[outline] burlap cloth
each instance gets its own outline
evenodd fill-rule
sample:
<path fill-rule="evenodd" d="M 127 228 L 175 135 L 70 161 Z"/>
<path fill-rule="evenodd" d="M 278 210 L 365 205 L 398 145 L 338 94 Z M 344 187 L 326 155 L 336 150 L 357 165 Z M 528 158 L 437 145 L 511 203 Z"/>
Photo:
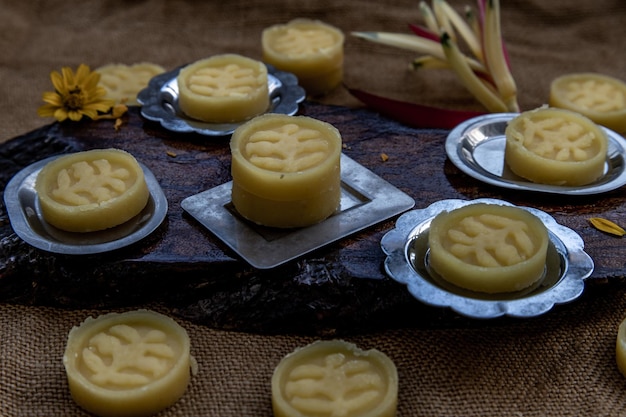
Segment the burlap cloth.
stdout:
<path fill-rule="evenodd" d="M 625 283 L 616 281 L 587 290 L 581 299 L 538 318 L 501 323 L 479 322 L 470 327 L 438 329 L 415 328 L 349 337 L 363 348 L 377 348 L 395 360 L 400 376 L 398 416 L 583 416 L 626 415 L 626 381 L 616 369 L 614 352 L 617 327 L 626 314 Z M 149 61 L 171 68 L 217 53 L 232 51 L 260 59 L 260 35 L 262 28 L 298 17 L 318 18 L 350 32 L 366 30 L 407 31 L 407 22 L 418 22 L 417 1 L 331 0 L 309 1 L 246 1 L 198 2 L 181 0 L 107 1 L 0 1 L 0 142 L 51 122 L 36 116 L 42 92 L 50 89 L 49 71 L 85 63 L 94 67 L 113 62 L 130 63 Z M 523 110 L 546 103 L 550 79 L 565 72 L 595 71 L 619 77 L 625 77 L 626 6 L 622 0 L 503 0 L 502 21 Z M 86 414 L 71 401 L 61 360 L 68 331 L 95 312 L 0 304 L 0 416 L 76 416 Z M 270 378 L 274 367 L 284 355 L 314 339 L 298 335 L 268 336 L 219 331 L 182 322 L 189 332 L 199 369 L 184 397 L 162 416 L 271 416 Z M 346 84 L 411 101 L 463 108 L 479 108 L 453 78 L 441 72 L 414 73 L 406 69 L 414 54 L 346 37 Z M 354 106 L 360 104 L 342 89 L 322 99 L 324 103 Z M 467 1 L 452 1 L 459 8 Z M 148 306 L 166 313 L 160 306 Z"/>

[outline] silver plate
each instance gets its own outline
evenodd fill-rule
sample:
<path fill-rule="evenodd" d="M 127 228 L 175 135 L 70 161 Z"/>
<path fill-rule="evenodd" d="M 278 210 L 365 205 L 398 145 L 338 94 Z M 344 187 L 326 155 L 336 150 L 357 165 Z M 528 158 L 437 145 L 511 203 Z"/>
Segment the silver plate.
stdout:
<path fill-rule="evenodd" d="M 107 252 L 127 246 L 140 240 L 152 233 L 163 222 L 168 209 L 168 204 L 165 196 L 154 175 L 147 167 L 140 163 L 146 180 L 150 195 L 147 205 L 140 213 L 125 223 L 112 228 L 100 231 L 84 233 L 67 232 L 59 229 L 49 224 L 44 220 L 35 188 L 36 177 L 45 164 L 59 157 L 55 156 L 37 162 L 26 167 L 16 174 L 7 184 L 4 194 L 4 201 L 11 224 L 16 234 L 26 242 L 37 248 L 50 252 L 62 254 L 81 255 Z"/>
<path fill-rule="evenodd" d="M 231 202 L 232 181 L 184 199 L 181 204 L 184 209 L 255 268 L 266 269 L 275 267 L 393 216 L 413 207 L 416 202 L 410 197 L 345 155 L 341 155 L 341 199 L 339 211 L 321 223 L 304 228 L 284 230 L 258 226 L 244 219 L 237 214 Z"/>
<path fill-rule="evenodd" d="M 384 236 L 381 242 L 382 249 L 388 255 L 385 261 L 385 269 L 389 276 L 400 283 L 405 284 L 412 295 L 425 304 L 441 307 L 448 307 L 462 315 L 474 318 L 494 318 L 502 316 L 523 317 L 533 317 L 548 312 L 554 305 L 573 301 L 581 295 L 584 289 L 584 279 L 590 276 L 594 267 L 593 261 L 584 251 L 584 244 L 582 238 L 572 230 L 558 224 L 549 214 L 533 208 L 520 207 L 539 217 L 548 229 L 550 241 L 544 277 L 535 285 L 523 291 L 501 294 L 488 294 L 469 291 L 455 286 L 446 282 L 430 270 L 428 263 L 428 236 L 431 220 L 439 213 L 445 210 L 449 211 L 466 205 L 480 203 L 507 205 L 512 206 L 509 202 L 493 199 L 461 200 L 440 200 L 425 209 L 413 210 L 404 214 L 397 220 L 396 227 Z"/>
<path fill-rule="evenodd" d="M 194 132 L 202 135 L 219 137 L 230 135 L 241 123 L 209 123 L 190 118 L 181 111 L 178 102 L 179 91 L 177 80 L 177 76 L 183 66 L 174 70 L 153 77 L 146 88 L 139 92 L 137 99 L 141 106 L 141 115 L 147 119 L 158 122 L 166 129 L 175 132 Z M 306 97 L 305 90 L 298 85 L 297 77 L 293 74 L 277 70 L 270 65 L 266 64 L 268 71 L 268 86 L 270 98 L 270 105 L 267 112 L 293 115 L 297 113 L 300 104 Z"/>
<path fill-rule="evenodd" d="M 446 152 L 452 163 L 465 173 L 477 179 L 489 184 L 512 189 L 569 195 L 584 195 L 604 193 L 620 187 L 626 184 L 626 168 L 624 159 L 626 154 L 626 140 L 619 134 L 603 127 L 608 137 L 608 152 L 604 175 L 593 183 L 583 186 L 565 186 L 549 185 L 533 183 L 512 173 L 504 162 L 505 140 L 505 130 L 508 122 L 519 114 L 516 113 L 487 114 L 470 119 L 460 124 L 449 133 L 446 142 Z"/>

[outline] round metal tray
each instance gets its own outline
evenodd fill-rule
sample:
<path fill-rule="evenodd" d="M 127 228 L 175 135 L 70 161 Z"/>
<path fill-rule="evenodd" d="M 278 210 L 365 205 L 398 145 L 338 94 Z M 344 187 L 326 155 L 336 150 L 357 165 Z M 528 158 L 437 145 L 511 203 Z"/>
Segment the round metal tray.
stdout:
<path fill-rule="evenodd" d="M 536 284 L 519 292 L 496 294 L 490 294 L 474 292 L 457 287 L 438 277 L 436 273 L 430 269 L 428 262 L 428 236 L 431 220 L 439 213 L 445 210 L 449 211 L 470 204 L 483 203 L 513 206 L 509 202 L 493 199 L 461 200 L 454 199 L 439 201 L 424 209 L 412 210 L 400 216 L 395 227 L 382 238 L 381 245 L 384 252 L 388 255 L 385 261 L 385 269 L 389 276 L 398 282 L 406 285 L 408 290 L 416 299 L 433 306 L 448 307 L 462 315 L 475 318 L 494 318 L 502 316 L 523 317 L 531 317 L 540 315 L 550 310 L 554 305 L 569 302 L 579 297 L 584 289 L 584 279 L 590 276 L 594 267 L 593 261 L 584 251 L 584 244 L 582 238 L 572 230 L 558 224 L 548 213 L 532 208 L 520 207 L 539 217 L 548 229 L 550 241 L 544 277 Z"/>
<path fill-rule="evenodd" d="M 59 229 L 47 223 L 43 217 L 35 188 L 36 177 L 44 165 L 60 156 L 55 156 L 34 163 L 26 167 L 13 176 L 7 185 L 4 194 L 5 205 L 12 226 L 16 234 L 22 239 L 34 247 L 50 252 L 62 254 L 81 255 L 112 251 L 127 246 L 144 238 L 154 231 L 163 221 L 167 213 L 168 203 L 164 194 L 154 175 L 147 167 L 140 163 L 150 194 L 146 207 L 136 216 L 122 224 L 105 230 L 85 233 L 68 232 Z"/>
<path fill-rule="evenodd" d="M 505 130 L 508 122 L 518 115 L 517 113 L 503 113 L 499 114 L 488 114 L 470 119 L 460 124 L 449 133 L 445 146 L 448 157 L 455 166 L 472 177 L 489 184 L 511 189 L 568 195 L 586 195 L 604 193 L 620 187 L 626 184 L 626 167 L 625 163 L 626 147 L 626 140 L 619 134 L 603 127 L 608 137 L 608 153 L 603 176 L 590 184 L 582 186 L 564 186 L 541 184 L 531 182 L 514 174 L 505 163 L 504 156 L 506 139 Z"/>
<path fill-rule="evenodd" d="M 178 102 L 179 91 L 177 77 L 182 67 L 153 77 L 146 88 L 139 92 L 137 99 L 142 106 L 141 111 L 142 116 L 149 120 L 158 122 L 167 130 L 184 133 L 193 132 L 207 136 L 221 137 L 231 135 L 237 127 L 243 123 L 209 123 L 190 118 L 181 111 Z M 270 98 L 270 105 L 267 112 L 293 115 L 297 113 L 300 104 L 306 97 L 305 90 L 298 85 L 297 77 L 293 74 L 277 70 L 272 66 L 266 64 L 268 71 L 268 86 Z"/>

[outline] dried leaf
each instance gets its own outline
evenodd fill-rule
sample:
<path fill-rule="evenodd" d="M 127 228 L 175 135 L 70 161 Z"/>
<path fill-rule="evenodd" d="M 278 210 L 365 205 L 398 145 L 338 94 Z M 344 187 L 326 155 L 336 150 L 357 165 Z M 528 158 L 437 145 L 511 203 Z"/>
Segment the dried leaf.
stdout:
<path fill-rule="evenodd" d="M 597 217 L 589 218 L 589 222 L 597 229 L 604 232 L 617 236 L 621 237 L 626 235 L 626 231 L 623 228 L 611 221 L 603 218 Z"/>
<path fill-rule="evenodd" d="M 389 159 L 389 156 L 386 154 L 382 152 L 380 156 L 382 161 L 385 162 Z"/>

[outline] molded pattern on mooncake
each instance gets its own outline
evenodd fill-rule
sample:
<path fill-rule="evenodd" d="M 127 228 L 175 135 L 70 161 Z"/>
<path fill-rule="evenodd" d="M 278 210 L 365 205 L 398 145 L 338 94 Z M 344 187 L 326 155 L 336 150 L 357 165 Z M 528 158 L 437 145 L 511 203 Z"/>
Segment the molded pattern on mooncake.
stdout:
<path fill-rule="evenodd" d="M 480 203 L 468 205 L 448 212 L 443 212 L 436 216 L 431 223 L 429 234 L 429 265 L 441 278 L 459 287 L 478 292 L 493 293 L 513 292 L 522 290 L 534 284 L 543 277 L 549 240 L 547 229 L 540 219 L 521 208 Z"/>
<path fill-rule="evenodd" d="M 626 132 L 626 83 L 618 79 L 601 74 L 591 73 L 575 73 L 561 76 L 552 81 L 550 89 L 550 106 L 571 110 L 584 115 L 596 123 L 618 132 Z"/>
<path fill-rule="evenodd" d="M 116 64 L 111 64 L 100 67 L 95 71 L 101 75 L 99 84 L 106 90 L 106 94 L 105 98 L 111 99 L 118 103 L 123 103 L 129 105 L 138 105 L 137 98 L 137 94 L 143 89 L 147 87 L 151 79 L 155 76 L 165 72 L 164 68 L 155 64 L 145 62 L 132 65 Z"/>
<path fill-rule="evenodd" d="M 234 54 L 224 54 L 197 61 L 181 70 L 177 78 L 179 93 L 179 105 L 181 110 L 191 118 L 211 123 L 228 123 L 244 121 L 263 113 L 269 108 L 269 93 L 267 68 L 262 62 Z"/>
<path fill-rule="evenodd" d="M 190 341 L 186 331 L 170 317 L 148 310 L 137 310 L 123 313 L 112 313 L 93 318 L 89 317 L 79 326 L 70 331 L 63 360 L 72 397 L 83 408 L 99 416 L 133 417 L 150 416 L 171 405 L 183 395 L 189 383 L 193 364 L 190 354 Z"/>
<path fill-rule="evenodd" d="M 88 232 L 102 230 L 122 224 L 141 212 L 148 202 L 149 192 L 142 168 L 130 153 L 117 149 L 98 149 L 62 156 L 45 165 L 38 175 L 35 185 L 43 217 L 48 223 L 60 229 L 73 232 Z"/>
<path fill-rule="evenodd" d="M 296 350 L 283 358 L 275 369 L 272 379 L 272 399 L 274 415 L 278 417 L 334 416 L 355 417 L 392 417 L 396 415 L 398 388 L 398 377 L 395 365 L 386 355 L 375 349 L 364 351 L 352 344 L 339 340 L 318 341 Z"/>
<path fill-rule="evenodd" d="M 255 223 L 267 226 L 284 228 L 303 227 L 320 222 L 335 212 L 339 206 L 341 195 L 340 175 L 341 137 L 337 129 L 327 123 L 307 117 L 270 114 L 257 117 L 236 129 L 231 140 L 233 186 L 232 191 L 232 201 L 239 214 Z"/>
<path fill-rule="evenodd" d="M 325 93 L 331 90 L 341 83 L 343 76 L 343 53 L 344 34 L 338 29 L 320 21 L 305 19 L 295 19 L 285 24 L 274 25 L 264 30 L 262 36 L 263 60 L 281 70 L 293 73 L 298 77 L 299 84 L 311 95 L 317 95 Z"/>
<path fill-rule="evenodd" d="M 608 150 L 608 139 L 606 133 L 597 125 L 586 117 L 568 110 L 548 108 L 542 108 L 523 113 L 511 120 L 506 129 L 505 162 L 514 173 L 535 183 L 569 186 L 588 185 L 603 176 Z"/>

